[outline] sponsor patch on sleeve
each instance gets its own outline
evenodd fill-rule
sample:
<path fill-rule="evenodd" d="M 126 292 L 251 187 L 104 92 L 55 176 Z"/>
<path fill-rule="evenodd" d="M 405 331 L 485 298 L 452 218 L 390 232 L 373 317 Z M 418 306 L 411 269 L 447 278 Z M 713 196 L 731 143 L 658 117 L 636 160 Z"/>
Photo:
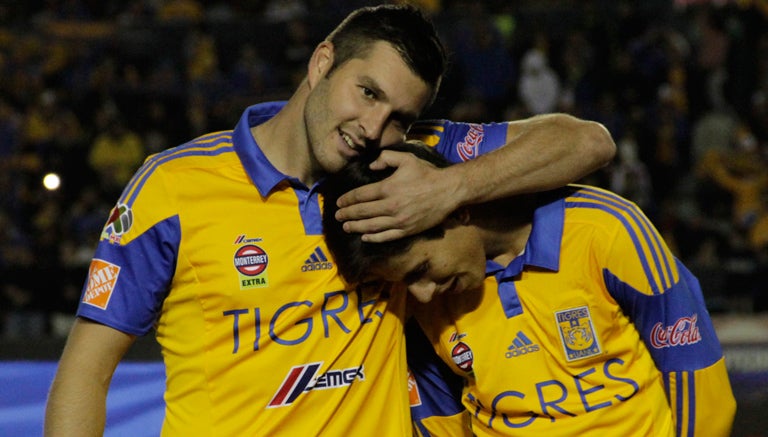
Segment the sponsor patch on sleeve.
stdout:
<path fill-rule="evenodd" d="M 408 387 L 410 406 L 413 407 L 421 405 L 422 403 L 417 382 L 410 370 L 408 372 Z"/>
<path fill-rule="evenodd" d="M 102 309 L 106 309 L 115 286 L 120 271 L 120 267 L 116 265 L 100 259 L 93 259 L 90 265 L 85 293 L 82 302 Z"/>

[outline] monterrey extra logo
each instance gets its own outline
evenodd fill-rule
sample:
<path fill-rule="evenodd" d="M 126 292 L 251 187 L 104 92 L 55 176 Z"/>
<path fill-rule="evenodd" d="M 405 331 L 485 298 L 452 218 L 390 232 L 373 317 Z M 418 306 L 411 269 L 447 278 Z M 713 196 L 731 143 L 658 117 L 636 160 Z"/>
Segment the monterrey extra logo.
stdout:
<path fill-rule="evenodd" d="M 246 245 L 237 250 L 234 257 L 234 264 L 237 270 L 242 274 L 248 276 L 256 276 L 262 273 L 267 267 L 268 261 L 268 257 L 265 251 L 256 245 Z"/>

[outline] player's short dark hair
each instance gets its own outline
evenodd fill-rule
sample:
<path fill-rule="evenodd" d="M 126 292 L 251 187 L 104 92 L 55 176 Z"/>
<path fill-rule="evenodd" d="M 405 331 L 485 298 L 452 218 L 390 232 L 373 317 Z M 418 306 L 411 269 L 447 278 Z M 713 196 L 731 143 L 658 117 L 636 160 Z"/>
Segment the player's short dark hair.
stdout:
<path fill-rule="evenodd" d="M 382 5 L 360 8 L 350 13 L 325 39 L 334 44 L 334 64 L 329 72 L 330 75 L 335 68 L 354 58 L 361 58 L 367 55 L 373 44 L 379 41 L 387 42 L 398 52 L 404 61 L 420 78 L 433 87 L 433 99 L 436 94 L 447 65 L 446 54 L 433 23 L 416 7 L 406 4 L 400 5 L 384 4 Z"/>
<path fill-rule="evenodd" d="M 342 223 L 335 219 L 335 213 L 339 209 L 336 205 L 338 198 L 352 189 L 382 180 L 391 175 L 396 169 L 373 170 L 369 168 L 370 163 L 376 159 L 382 150 L 394 150 L 408 152 L 441 168 L 451 165 L 444 157 L 420 141 L 412 140 L 384 148 L 372 148 L 351 161 L 340 171 L 327 176 L 319 188 L 324 197 L 323 229 L 327 245 L 337 265 L 338 271 L 346 281 L 353 284 L 361 282 L 372 266 L 393 256 L 406 252 L 416 240 L 440 238 L 444 236 L 445 229 L 439 225 L 414 235 L 391 241 L 378 243 L 363 242 L 360 233 L 349 233 L 343 230 Z"/>

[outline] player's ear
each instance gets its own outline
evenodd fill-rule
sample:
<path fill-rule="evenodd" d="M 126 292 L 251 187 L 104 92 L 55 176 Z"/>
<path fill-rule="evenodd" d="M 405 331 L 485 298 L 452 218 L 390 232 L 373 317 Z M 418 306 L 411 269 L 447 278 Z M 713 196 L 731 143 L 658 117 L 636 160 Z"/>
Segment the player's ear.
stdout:
<path fill-rule="evenodd" d="M 328 41 L 323 41 L 316 47 L 309 61 L 308 68 L 308 81 L 310 88 L 314 88 L 319 81 L 325 76 L 333 65 L 334 53 L 334 47 L 332 43 Z"/>

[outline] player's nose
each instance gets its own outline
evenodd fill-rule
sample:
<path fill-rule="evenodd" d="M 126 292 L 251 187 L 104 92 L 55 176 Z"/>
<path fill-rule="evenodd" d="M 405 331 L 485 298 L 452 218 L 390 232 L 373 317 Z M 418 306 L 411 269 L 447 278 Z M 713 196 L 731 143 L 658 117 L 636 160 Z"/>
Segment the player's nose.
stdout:
<path fill-rule="evenodd" d="M 436 290 L 437 285 L 434 281 L 428 280 L 420 280 L 409 285 L 408 288 L 409 292 L 418 300 L 424 303 L 429 302 L 432 298 Z"/>

